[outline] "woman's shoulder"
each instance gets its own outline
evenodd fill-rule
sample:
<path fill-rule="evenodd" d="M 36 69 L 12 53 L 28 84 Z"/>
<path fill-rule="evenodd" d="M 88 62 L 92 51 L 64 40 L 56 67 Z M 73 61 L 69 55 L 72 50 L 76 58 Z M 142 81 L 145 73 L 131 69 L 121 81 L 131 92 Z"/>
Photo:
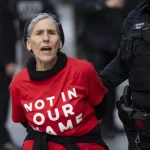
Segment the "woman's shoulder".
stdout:
<path fill-rule="evenodd" d="M 23 69 L 17 73 L 16 73 L 12 79 L 12 80 L 11 84 L 16 85 L 17 85 L 22 81 L 26 79 L 27 79 L 28 75 L 28 73 L 27 68 L 25 68 Z"/>
<path fill-rule="evenodd" d="M 68 57 L 68 61 L 69 65 L 72 65 L 70 66 L 78 69 L 85 70 L 93 69 L 93 64 L 92 63 L 87 61 L 87 60 L 75 58 L 73 57 Z"/>

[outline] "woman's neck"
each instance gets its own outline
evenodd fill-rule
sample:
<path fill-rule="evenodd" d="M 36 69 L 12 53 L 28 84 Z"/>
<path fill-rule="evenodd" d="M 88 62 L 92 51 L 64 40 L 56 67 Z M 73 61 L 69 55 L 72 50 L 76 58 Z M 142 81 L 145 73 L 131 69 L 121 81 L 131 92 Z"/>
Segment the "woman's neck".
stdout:
<path fill-rule="evenodd" d="M 52 62 L 44 63 L 40 61 L 37 61 L 36 67 L 36 71 L 46 71 L 52 69 L 54 65 L 55 65 L 57 61 L 57 56 L 56 58 L 51 61 Z"/>

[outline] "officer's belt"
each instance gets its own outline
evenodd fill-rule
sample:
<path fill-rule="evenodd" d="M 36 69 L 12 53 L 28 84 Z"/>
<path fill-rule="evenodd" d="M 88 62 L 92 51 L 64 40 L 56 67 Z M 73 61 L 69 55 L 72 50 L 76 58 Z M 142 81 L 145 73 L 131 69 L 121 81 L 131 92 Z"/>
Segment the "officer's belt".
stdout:
<path fill-rule="evenodd" d="M 135 120 L 136 129 L 143 134 L 150 136 L 150 113 L 143 112 L 141 111 L 137 111 L 133 116 L 132 118 Z"/>
<path fill-rule="evenodd" d="M 28 133 L 26 138 L 24 139 L 27 140 L 34 140 L 34 141 L 33 145 L 32 150 L 49 150 L 48 144 L 48 140 L 49 141 L 63 145 L 66 149 L 67 150 L 80 150 L 80 147 L 75 143 L 95 143 L 99 145 L 103 146 L 107 149 L 105 150 L 109 150 L 109 149 L 104 142 L 101 137 L 100 130 L 100 128 L 98 124 L 89 134 L 82 136 L 59 136 L 51 135 L 46 133 L 40 132 L 34 130 L 30 127 L 28 127 L 27 131 Z"/>

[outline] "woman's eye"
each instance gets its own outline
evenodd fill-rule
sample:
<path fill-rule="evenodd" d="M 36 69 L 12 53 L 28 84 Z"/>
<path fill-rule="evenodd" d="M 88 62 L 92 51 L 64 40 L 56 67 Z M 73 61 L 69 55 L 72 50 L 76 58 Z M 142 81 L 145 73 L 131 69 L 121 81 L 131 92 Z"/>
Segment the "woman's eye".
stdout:
<path fill-rule="evenodd" d="M 38 32 L 37 34 L 36 32 L 36 35 L 40 35 L 41 33 L 42 32 Z"/>
<path fill-rule="evenodd" d="M 49 31 L 49 34 L 54 35 L 57 33 L 53 31 Z"/>

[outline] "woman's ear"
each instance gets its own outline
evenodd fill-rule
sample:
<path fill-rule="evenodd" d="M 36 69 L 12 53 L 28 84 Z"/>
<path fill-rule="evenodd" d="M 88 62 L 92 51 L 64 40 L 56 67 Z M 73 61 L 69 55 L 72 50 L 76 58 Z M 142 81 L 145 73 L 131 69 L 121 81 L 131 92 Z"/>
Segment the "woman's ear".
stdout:
<path fill-rule="evenodd" d="M 26 43 L 28 51 L 31 51 L 32 50 L 31 45 L 30 39 L 27 37 L 27 42 Z"/>

